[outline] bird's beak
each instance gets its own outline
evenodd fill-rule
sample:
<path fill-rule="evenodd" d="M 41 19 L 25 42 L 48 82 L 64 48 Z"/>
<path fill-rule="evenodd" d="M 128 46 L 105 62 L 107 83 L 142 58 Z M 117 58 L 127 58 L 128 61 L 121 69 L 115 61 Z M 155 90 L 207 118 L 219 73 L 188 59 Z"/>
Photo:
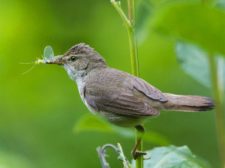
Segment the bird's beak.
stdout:
<path fill-rule="evenodd" d="M 63 60 L 63 55 L 58 55 L 60 56 L 55 56 L 49 60 L 45 62 L 48 64 L 52 64 L 63 65 L 65 64 L 64 58 Z"/>

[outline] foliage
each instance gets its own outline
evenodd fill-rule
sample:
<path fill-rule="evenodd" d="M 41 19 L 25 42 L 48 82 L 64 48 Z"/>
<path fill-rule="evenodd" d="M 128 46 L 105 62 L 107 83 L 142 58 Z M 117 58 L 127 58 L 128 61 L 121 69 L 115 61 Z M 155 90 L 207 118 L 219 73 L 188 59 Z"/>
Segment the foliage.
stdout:
<path fill-rule="evenodd" d="M 176 46 L 177 60 L 178 58 L 178 60 L 185 72 L 192 76 L 195 79 L 203 85 L 207 87 L 209 87 L 211 86 L 210 77 L 210 72 L 209 65 L 206 53 L 198 48 L 197 46 L 180 42 L 178 42 Z"/>
<path fill-rule="evenodd" d="M 0 155 L 0 167 L 3 168 L 30 168 L 32 167 L 30 163 L 27 160 L 20 156 L 18 156 L 14 154 L 3 152 L 1 150 Z"/>
<path fill-rule="evenodd" d="M 209 88 L 211 87 L 210 68 L 208 57 L 207 53 L 202 49 L 201 49 L 195 45 L 191 44 L 184 43 L 182 42 L 178 42 L 176 46 L 176 47 L 177 58 L 178 60 L 185 72 L 191 76 L 204 86 Z M 221 56 L 217 56 L 217 59 L 220 63 L 219 68 L 220 73 L 218 74 L 221 81 L 221 86 L 222 84 L 225 88 L 225 80 L 223 79 L 225 74 L 225 59 Z"/>
<path fill-rule="evenodd" d="M 225 84 L 224 80 L 225 70 L 224 58 L 225 54 L 224 46 L 225 42 L 225 23 L 223 18 L 225 17 L 225 12 L 217 7 L 211 6 L 204 1 L 201 3 L 179 3 L 170 6 L 163 9 L 159 15 L 153 22 L 153 28 L 158 32 L 162 33 L 162 34 L 171 36 L 176 39 L 180 39 L 194 43 L 203 48 L 204 48 L 205 52 L 198 48 L 192 45 L 188 46 L 180 43 L 177 44 L 177 52 L 178 58 L 181 62 L 183 69 L 190 75 L 199 81 L 204 85 L 211 88 L 214 98 L 216 117 L 217 138 L 218 140 L 220 157 L 221 163 L 221 167 L 225 167 L 225 115 L 224 111 L 225 105 L 224 100 L 225 94 L 224 90 Z M 188 56 L 191 52 L 192 56 Z M 188 16 L 188 12 L 189 13 L 191 17 Z M 218 57 L 218 52 L 220 54 Z"/>
<path fill-rule="evenodd" d="M 152 15 L 153 9 L 153 7 L 150 1 L 151 0 L 141 0 L 137 5 L 137 11 L 136 22 L 135 31 L 138 43 L 138 45 L 142 44 L 146 39 L 148 36 L 149 31 L 148 26 L 149 19 Z"/>
<path fill-rule="evenodd" d="M 153 22 L 153 28 L 157 31 L 164 34 L 168 34 L 173 37 L 177 37 L 178 38 L 187 40 L 196 44 L 205 49 L 210 53 L 220 53 L 225 55 L 225 46 L 224 48 L 225 40 L 225 12 L 216 8 L 211 7 L 211 6 L 193 3 L 179 3 L 177 4 L 168 6 L 164 9 L 159 11 L 158 15 Z"/>
<path fill-rule="evenodd" d="M 145 160 L 144 164 L 146 168 L 210 168 L 210 167 L 207 162 L 204 161 L 198 157 L 193 154 L 187 146 L 178 147 L 174 146 L 170 146 L 166 147 L 157 147 L 147 152 L 147 156 L 151 158 L 146 160 Z"/>
<path fill-rule="evenodd" d="M 76 123 L 74 127 L 74 129 L 75 133 L 90 132 L 95 131 L 93 132 L 102 133 L 113 134 L 117 134 L 121 136 L 126 138 L 133 139 L 134 135 L 134 131 L 132 129 L 128 128 L 123 128 L 111 125 L 98 116 L 90 114 L 85 114 L 87 115 L 83 115 Z M 168 139 L 164 136 L 158 133 L 151 130 L 152 131 L 147 131 L 143 137 L 144 141 L 155 145 L 167 145 L 170 143 Z"/>

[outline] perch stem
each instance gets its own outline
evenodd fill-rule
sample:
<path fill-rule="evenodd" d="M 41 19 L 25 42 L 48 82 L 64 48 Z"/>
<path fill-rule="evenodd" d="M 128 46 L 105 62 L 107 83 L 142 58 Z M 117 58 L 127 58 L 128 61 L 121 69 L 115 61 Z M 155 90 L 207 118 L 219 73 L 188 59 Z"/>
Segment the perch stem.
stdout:
<path fill-rule="evenodd" d="M 134 0 L 127 0 L 128 10 L 128 18 L 121 7 L 121 1 L 111 0 L 111 2 L 114 7 L 119 14 L 123 21 L 127 29 L 129 42 L 130 54 L 131 66 L 132 74 L 136 76 L 139 76 L 139 67 L 138 60 L 137 43 L 135 35 L 135 7 Z M 140 130 L 137 130 L 136 133 L 136 144 L 138 141 L 139 145 L 137 147 L 138 152 L 143 150 L 143 143 L 142 136 L 139 136 L 143 134 L 138 131 Z M 136 160 L 136 168 L 143 168 L 143 157 L 141 154 Z"/>
<path fill-rule="evenodd" d="M 137 43 L 135 35 L 135 23 L 134 0 L 127 0 L 128 4 L 128 18 L 130 23 L 131 24 L 127 25 L 128 36 L 129 38 L 130 54 L 131 60 L 132 72 L 135 76 L 139 76 L 139 72 L 138 57 L 137 47 Z"/>
<path fill-rule="evenodd" d="M 137 47 L 137 43 L 135 35 L 135 15 L 134 0 L 127 0 L 128 6 L 128 18 L 130 22 L 130 23 L 127 27 L 129 42 L 130 50 L 131 66 L 132 70 L 132 74 L 136 76 L 139 76 L 139 71 L 138 56 Z M 136 143 L 139 143 L 138 147 L 137 145 L 137 150 L 140 151 L 144 150 L 143 149 L 143 142 L 142 137 L 143 133 L 140 133 L 139 129 L 137 129 L 136 132 Z M 136 160 L 136 168 L 143 168 L 143 155 L 140 155 Z"/>
<path fill-rule="evenodd" d="M 212 88 L 214 96 L 215 104 L 215 112 L 216 110 L 215 116 L 215 120 L 217 132 L 218 146 L 219 144 L 218 150 L 219 148 L 221 162 L 222 166 L 221 167 L 225 168 L 225 128 L 224 113 L 223 95 L 223 88 L 221 88 L 220 81 L 219 73 L 219 68 L 220 68 L 218 63 L 219 59 L 210 55 L 209 58 L 209 62 L 211 70 L 211 74 Z"/>

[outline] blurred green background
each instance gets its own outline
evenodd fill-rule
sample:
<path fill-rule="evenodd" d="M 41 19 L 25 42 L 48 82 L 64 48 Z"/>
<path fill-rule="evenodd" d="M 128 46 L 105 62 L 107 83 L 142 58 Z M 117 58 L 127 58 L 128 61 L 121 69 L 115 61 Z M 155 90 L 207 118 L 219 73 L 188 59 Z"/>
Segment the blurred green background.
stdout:
<path fill-rule="evenodd" d="M 74 133 L 73 128 L 81 116 L 90 113 L 81 101 L 75 84 L 68 77 L 64 70 L 57 66 L 39 65 L 25 75 L 21 74 L 32 66 L 19 63 L 34 61 L 37 57 L 41 57 L 43 49 L 46 45 L 50 45 L 54 48 L 55 54 L 62 54 L 73 45 L 80 42 L 88 43 L 104 56 L 110 66 L 130 72 L 130 63 L 127 32 L 119 17 L 108 0 L 41 0 L 37 1 L 17 0 L 0 0 L 0 121 L 0 167 L 9 168 L 60 168 L 64 167 L 68 168 L 101 167 L 96 151 L 96 147 L 103 144 L 121 142 L 127 156 L 130 156 L 130 151 L 134 143 L 134 139 L 128 139 L 119 135 L 94 132 L 85 132 L 78 134 Z M 202 86 L 183 72 L 176 60 L 174 48 L 174 40 L 162 36 L 153 31 L 149 31 L 147 37 L 139 46 L 139 57 L 141 77 L 164 92 L 170 92 L 180 94 L 193 94 L 211 96 L 210 91 Z M 210 162 L 214 167 L 218 167 L 218 155 L 213 111 L 202 113 L 186 113 L 162 112 L 160 116 L 146 122 L 146 128 L 149 133 L 153 131 L 163 135 L 174 145 L 188 145 L 192 151 Z M 109 160 L 114 167 L 119 166 L 113 152 Z M 145 142 L 145 150 L 158 145 Z M 154 0 L 154 4 L 159 7 L 164 0 Z"/>

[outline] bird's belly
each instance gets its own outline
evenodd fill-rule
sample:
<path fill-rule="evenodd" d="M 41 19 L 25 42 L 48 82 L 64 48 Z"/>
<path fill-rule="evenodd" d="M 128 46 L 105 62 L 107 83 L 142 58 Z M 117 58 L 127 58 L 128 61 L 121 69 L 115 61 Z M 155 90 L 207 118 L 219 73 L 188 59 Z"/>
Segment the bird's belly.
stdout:
<path fill-rule="evenodd" d="M 89 110 L 91 112 L 94 114 L 98 114 L 97 113 L 104 118 L 109 122 L 116 125 L 123 127 L 131 127 L 141 124 L 143 122 L 144 118 L 139 117 L 135 117 L 123 116 L 113 113 L 100 111 L 96 111 L 93 107 L 90 106 L 84 97 L 84 95 L 82 94 L 80 94 L 82 100 L 86 106 Z"/>
<path fill-rule="evenodd" d="M 134 117 L 123 116 L 112 113 L 106 112 L 101 112 L 103 111 L 99 112 L 101 116 L 102 116 L 108 121 L 113 124 L 123 127 L 131 127 L 141 124 L 143 122 L 144 118 L 138 117 L 134 118 Z"/>

